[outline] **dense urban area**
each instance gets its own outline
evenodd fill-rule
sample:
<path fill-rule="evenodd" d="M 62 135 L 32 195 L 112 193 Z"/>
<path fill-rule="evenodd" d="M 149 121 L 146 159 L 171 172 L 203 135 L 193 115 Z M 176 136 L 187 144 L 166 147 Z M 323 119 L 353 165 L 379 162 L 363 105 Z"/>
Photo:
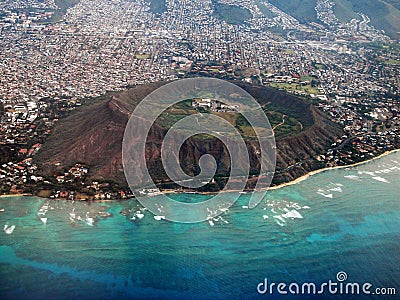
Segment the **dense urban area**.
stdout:
<path fill-rule="evenodd" d="M 344 128 L 344 135 L 335 141 L 324 155 L 318 157 L 327 167 L 350 164 L 366 160 L 400 146 L 400 43 L 374 27 L 369 16 L 360 13 L 359 18 L 346 22 L 339 21 L 333 12 L 333 2 L 326 0 L 318 0 L 315 9 L 319 22 L 303 23 L 265 0 L 169 0 L 165 1 L 125 0 L 38 1 L 5 0 L 0 3 L 0 194 L 30 193 L 40 186 L 39 195 L 44 197 L 78 199 L 113 199 L 133 196 L 128 190 L 109 182 L 87 180 L 90 167 L 83 162 L 77 162 L 64 172 L 46 178 L 40 175 L 33 159 L 57 122 L 76 108 L 105 93 L 123 90 L 131 86 L 195 76 L 206 76 L 270 86 L 302 97 L 323 111 Z"/>

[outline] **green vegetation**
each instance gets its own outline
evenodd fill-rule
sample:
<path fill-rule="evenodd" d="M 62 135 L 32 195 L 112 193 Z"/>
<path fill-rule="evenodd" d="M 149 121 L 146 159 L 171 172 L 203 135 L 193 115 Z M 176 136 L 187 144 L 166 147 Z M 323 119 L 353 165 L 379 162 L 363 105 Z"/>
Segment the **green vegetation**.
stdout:
<path fill-rule="evenodd" d="M 387 64 L 392 65 L 400 65 L 400 61 L 398 60 L 392 59 L 390 59 L 384 62 Z"/>
<path fill-rule="evenodd" d="M 218 2 L 215 0 L 213 0 L 214 9 L 216 16 L 220 19 L 225 21 L 230 24 L 237 25 L 242 25 L 245 21 L 250 19 L 252 18 L 252 14 L 251 13 L 248 9 L 233 5 L 230 5 Z"/>
<path fill-rule="evenodd" d="M 150 0 L 150 11 L 154 14 L 158 16 L 167 11 L 166 1 L 164 0 Z"/>
<path fill-rule="evenodd" d="M 365 0 L 361 1 L 357 0 L 334 0 L 335 4 L 334 11 L 335 15 L 341 20 L 347 22 L 351 19 L 355 18 L 360 19 L 360 16 L 356 13 L 363 13 L 371 18 L 371 23 L 375 28 L 384 30 L 390 36 L 394 38 L 400 38 L 400 5 L 399 1 L 391 0 Z"/>
<path fill-rule="evenodd" d="M 302 126 L 300 122 L 294 118 L 293 117 L 289 117 L 278 112 L 274 111 L 265 110 L 265 112 L 268 118 L 272 128 L 274 129 L 275 137 L 277 138 L 281 138 L 292 135 L 296 134 L 302 131 Z"/>
<path fill-rule="evenodd" d="M 386 0 L 387 3 L 392 5 L 396 8 L 400 10 L 400 2 L 397 0 Z"/>
<path fill-rule="evenodd" d="M 284 104 L 284 103 L 272 102 L 268 104 L 263 106 L 264 111 L 270 120 L 271 126 L 273 128 L 279 124 L 282 123 L 283 115 L 286 115 L 285 121 L 285 125 L 292 125 L 291 132 L 295 132 L 298 131 L 298 125 L 302 130 L 308 128 L 314 124 L 314 121 L 309 110 L 309 105 L 305 102 L 301 105 L 298 106 L 299 102 L 287 105 Z M 275 134 L 280 137 L 284 135 L 285 127 L 278 126 L 280 127 L 275 128 Z"/>
<path fill-rule="evenodd" d="M 336 16 L 343 22 L 347 22 L 355 18 L 361 20 L 359 13 L 365 14 L 371 18 L 371 25 L 378 29 L 384 30 L 387 34 L 393 38 L 400 39 L 400 2 L 396 0 L 333 0 L 336 4 L 333 9 Z M 317 0 L 292 0 L 288 1 L 276 0 L 270 0 L 269 2 L 283 11 L 293 16 L 303 23 L 314 22 L 319 22 L 316 13 L 315 8 Z"/>
<path fill-rule="evenodd" d="M 314 67 L 315 65 L 315 68 L 320 69 L 326 69 L 326 65 L 319 63 L 315 63 Z"/>
<path fill-rule="evenodd" d="M 72 7 L 79 3 L 82 0 L 55 0 L 55 4 L 56 4 L 58 8 L 59 9 L 55 11 L 52 17 L 51 22 L 58 22 L 62 19 L 66 12 L 68 8 Z"/>
<path fill-rule="evenodd" d="M 242 114 L 229 112 L 213 112 L 200 108 L 196 109 L 192 107 L 192 100 L 187 100 L 174 105 L 163 112 L 154 124 L 168 130 L 180 120 L 190 115 L 201 113 L 207 113 L 219 116 L 227 121 L 239 131 L 243 138 L 250 139 L 256 137 L 254 129 L 243 116 Z M 267 105 L 263 105 L 263 109 L 269 120 L 271 126 L 274 130 L 276 138 L 280 138 L 297 134 L 303 130 L 303 124 L 308 125 L 302 118 L 305 116 L 298 113 L 300 118 L 296 118 L 296 111 L 276 103 L 272 104 L 268 103 Z M 200 135 L 196 135 L 196 139 L 205 140 L 211 140 L 216 138 L 210 135 L 202 134 Z M 197 125 L 201 127 L 207 128 L 208 124 L 201 121 Z M 224 125 L 221 123 L 220 132 L 223 132 Z M 185 131 L 185 127 L 180 129 Z"/>
<path fill-rule="evenodd" d="M 370 42 L 372 43 L 364 44 L 363 43 L 363 47 L 377 51 L 381 51 L 387 54 L 393 53 L 394 54 L 400 54 L 400 47 L 398 44 L 394 43 L 386 44 L 375 42 Z M 357 49 L 358 45 L 359 44 L 352 44 L 352 47 L 356 49 Z"/>
<path fill-rule="evenodd" d="M 185 117 L 189 116 L 189 115 L 197 113 L 197 111 L 191 107 L 191 100 L 186 100 L 188 101 L 183 101 L 170 107 L 164 111 L 163 112 L 157 119 L 155 123 L 162 127 L 166 128 L 170 128 L 171 127 L 177 122 Z"/>
<path fill-rule="evenodd" d="M 133 56 L 137 59 L 141 59 L 143 60 L 145 59 L 149 59 L 151 55 L 146 53 L 138 53 Z"/>
<path fill-rule="evenodd" d="M 382 62 L 387 65 L 395 66 L 400 65 L 400 60 L 394 59 L 381 59 Z"/>
<path fill-rule="evenodd" d="M 309 94 L 317 94 L 319 93 L 317 89 L 310 84 L 305 84 L 305 85 L 294 83 L 273 83 L 275 82 L 269 84 L 271 85 L 269 86 L 274 87 L 280 89 L 282 89 L 289 92 L 290 91 L 295 92 L 295 91 L 299 92 L 303 92 Z"/>
<path fill-rule="evenodd" d="M 318 22 L 317 15 L 315 9 L 316 4 L 317 0 L 292 0 L 288 1 L 276 0 L 269 0 L 269 2 L 283 11 L 293 16 L 300 21 L 305 23 L 312 22 Z"/>
<path fill-rule="evenodd" d="M 255 0 L 255 2 L 260 11 L 263 13 L 266 18 L 272 19 L 277 16 L 276 14 L 269 9 L 268 9 L 266 5 L 259 0 Z"/>
<path fill-rule="evenodd" d="M 255 134 L 251 126 L 247 122 L 241 115 L 237 113 L 211 112 L 207 110 L 202 108 L 194 109 L 191 104 L 192 104 L 192 100 L 187 100 L 174 105 L 163 112 L 160 116 L 156 121 L 155 124 L 161 127 L 166 129 L 170 129 L 174 124 L 176 129 L 176 123 L 182 119 L 190 115 L 197 114 L 198 112 L 203 113 L 208 113 L 216 115 L 224 119 L 238 129 L 244 137 L 254 137 Z M 207 140 L 216 138 L 207 134 L 196 135 L 197 139 Z M 208 128 L 208 124 L 201 121 L 196 124 L 200 127 Z M 222 133 L 224 126 L 222 122 L 220 127 Z M 180 128 L 180 130 L 185 131 L 185 128 Z"/>
<path fill-rule="evenodd" d="M 338 19 L 344 22 L 348 22 L 352 19 L 360 19 L 361 17 L 353 10 L 352 5 L 349 0 L 335 0 L 336 5 L 335 5 L 333 9 L 335 14 Z"/>
<path fill-rule="evenodd" d="M 55 3 L 60 10 L 65 11 L 69 8 L 74 6 L 80 2 L 80 0 L 55 0 Z"/>
<path fill-rule="evenodd" d="M 315 78 L 311 76 L 302 76 L 300 79 L 300 81 L 306 81 L 313 82 L 311 81 L 315 80 Z"/>
<path fill-rule="evenodd" d="M 264 111 L 267 116 L 272 128 L 276 127 L 280 124 L 282 123 L 283 119 L 283 114 L 275 111 L 271 111 L 267 109 L 264 109 Z"/>

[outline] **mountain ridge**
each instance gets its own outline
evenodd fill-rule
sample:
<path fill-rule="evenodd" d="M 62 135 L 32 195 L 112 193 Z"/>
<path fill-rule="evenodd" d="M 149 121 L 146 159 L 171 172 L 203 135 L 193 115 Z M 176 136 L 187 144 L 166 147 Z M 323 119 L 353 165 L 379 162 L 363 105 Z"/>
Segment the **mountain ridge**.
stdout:
<path fill-rule="evenodd" d="M 383 30 L 391 37 L 396 39 L 400 39 L 400 4 L 398 1 L 390 0 L 366 0 L 362 1 L 354 0 L 332 0 L 335 4 L 333 11 L 338 19 L 343 22 L 347 22 L 354 18 L 359 18 L 358 14 L 361 13 L 366 15 L 371 18 L 371 23 L 376 29 Z M 290 0 L 286 1 L 276 0 L 269 0 L 269 2 L 286 13 L 293 16 L 302 23 L 319 22 L 315 9 L 318 0 Z"/>

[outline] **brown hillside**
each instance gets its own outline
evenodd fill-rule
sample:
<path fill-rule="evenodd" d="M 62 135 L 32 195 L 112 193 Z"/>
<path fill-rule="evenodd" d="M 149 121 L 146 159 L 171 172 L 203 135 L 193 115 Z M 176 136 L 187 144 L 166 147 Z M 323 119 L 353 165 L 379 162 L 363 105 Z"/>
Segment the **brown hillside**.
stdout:
<path fill-rule="evenodd" d="M 77 162 L 82 162 L 91 167 L 90 177 L 94 179 L 111 179 L 122 184 L 126 183 L 122 166 L 121 149 L 124 130 L 130 115 L 137 103 L 151 92 L 166 83 L 156 83 L 143 86 L 138 86 L 117 94 L 103 97 L 96 100 L 91 104 L 78 110 L 59 122 L 53 133 L 45 143 L 36 158 L 44 173 L 50 174 L 57 169 L 62 169 Z M 302 123 L 305 129 L 297 135 L 287 137 L 277 140 L 277 172 L 273 183 L 279 183 L 289 181 L 321 166 L 314 157 L 325 152 L 333 140 L 342 133 L 341 129 L 316 108 L 297 97 L 272 89 L 264 87 L 238 84 L 248 91 L 262 105 L 268 103 L 270 107 L 282 110 L 284 114 L 294 117 Z M 214 156 L 218 164 L 217 175 L 221 177 L 226 176 L 230 171 L 229 155 L 221 141 L 217 139 L 203 140 L 192 138 L 184 144 L 181 153 L 182 165 L 187 174 L 197 174 L 197 167 L 196 163 L 203 154 L 208 153 Z M 147 140 L 151 142 L 146 149 L 146 155 L 149 172 L 157 182 L 165 182 L 167 178 L 162 170 L 159 158 L 160 147 L 165 130 L 154 125 Z M 251 164 L 251 173 L 257 173 L 259 163 L 255 154 L 257 144 L 251 141 L 247 143 Z M 137 175 L 140 179 L 142 166 L 137 166 Z M 302 167 L 293 164 L 303 162 Z M 60 166 L 54 167 L 57 162 Z"/>

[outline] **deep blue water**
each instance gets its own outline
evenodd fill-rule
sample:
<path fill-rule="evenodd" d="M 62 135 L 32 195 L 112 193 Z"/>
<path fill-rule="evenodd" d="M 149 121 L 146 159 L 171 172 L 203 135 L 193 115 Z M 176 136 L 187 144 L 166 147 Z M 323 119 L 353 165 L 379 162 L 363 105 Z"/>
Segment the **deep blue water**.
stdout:
<path fill-rule="evenodd" d="M 375 287 L 397 287 L 397 296 L 388 297 L 395 300 L 400 292 L 400 152 L 357 167 L 328 171 L 314 176 L 298 184 L 269 192 L 266 198 L 256 209 L 245 209 L 249 196 L 243 195 L 233 207 L 211 226 L 208 222 L 197 224 L 181 224 L 155 220 L 147 210 L 143 219 L 134 222 L 119 212 L 139 209 L 136 201 L 108 203 L 75 203 L 34 198 L 1 198 L 0 205 L 6 211 L 0 213 L 0 227 L 16 225 L 12 235 L 0 230 L 0 299 L 171 299 L 215 299 L 292 298 L 292 296 L 258 295 L 257 285 L 267 277 L 270 282 L 297 283 L 312 282 L 319 284 L 336 279 L 337 272 L 344 271 L 348 276 L 347 282 L 369 282 Z M 340 299 L 344 297 L 325 294 L 308 298 L 324 299 L 329 298 Z M 303 218 L 289 218 L 286 212 L 294 210 Z M 112 217 L 102 219 L 100 211 L 112 213 Z M 200 195 L 180 195 L 175 197 L 197 197 L 202 200 Z M 47 217 L 47 224 L 43 224 L 40 217 Z M 96 220 L 92 227 L 89 217 Z"/>

